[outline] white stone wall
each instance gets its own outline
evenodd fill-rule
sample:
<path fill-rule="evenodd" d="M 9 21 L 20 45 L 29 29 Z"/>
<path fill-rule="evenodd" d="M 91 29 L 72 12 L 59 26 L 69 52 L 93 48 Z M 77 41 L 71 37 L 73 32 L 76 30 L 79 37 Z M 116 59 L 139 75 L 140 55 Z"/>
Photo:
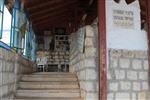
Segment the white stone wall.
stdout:
<path fill-rule="evenodd" d="M 17 84 L 22 74 L 30 73 L 33 72 L 33 67 L 30 66 L 34 66 L 33 64 L 29 63 L 30 62 L 24 59 L 20 56 L 14 53 L 9 51 L 2 48 L 0 48 L 0 100 L 13 100 L 14 98 L 15 91 L 17 87 Z"/>
<path fill-rule="evenodd" d="M 79 33 L 72 33 L 71 38 L 72 38 L 71 45 L 70 62 L 70 72 L 78 73 L 77 74 L 78 78 L 80 82 L 80 86 L 82 90 L 82 95 L 85 99 L 86 100 L 98 100 L 98 78 L 99 80 L 98 75 L 98 44 L 97 40 L 98 42 L 97 31 L 98 33 L 97 27 L 97 23 L 93 23 L 92 27 L 91 25 L 83 27 L 85 28 L 86 37 L 85 35 L 84 49 L 85 49 L 83 53 L 78 50 L 78 45 L 76 40 L 81 40 L 77 38 L 77 34 L 81 34 Z"/>
<path fill-rule="evenodd" d="M 149 100 L 149 92 L 148 75 L 148 64 L 147 51 L 137 51 L 123 50 L 119 50 L 109 49 L 109 65 L 107 75 L 108 80 L 107 81 L 107 100 Z"/>
<path fill-rule="evenodd" d="M 107 48 L 119 49 L 136 50 L 143 50 L 143 51 L 148 49 L 147 40 L 147 32 L 141 30 L 141 24 L 139 0 L 133 0 L 135 1 L 129 4 L 126 3 L 125 0 L 120 0 L 120 3 L 117 3 L 113 0 L 106 0 L 106 24 Z M 123 20 L 117 20 L 119 25 L 120 26 L 116 26 L 113 24 L 115 20 L 114 17 L 115 16 L 117 16 Z M 130 19 L 130 17 L 133 18 L 133 25 L 135 27 L 130 26 L 129 23 L 132 22 L 132 21 L 125 20 L 127 16 L 127 18 L 129 17 Z M 114 14 L 114 10 L 117 10 L 121 12 L 119 13 L 125 13 L 123 14 Z M 133 16 L 131 17 L 130 14 L 125 14 L 129 12 L 132 12 L 133 14 Z M 128 27 L 123 27 L 126 26 Z"/>
<path fill-rule="evenodd" d="M 147 53 L 148 47 L 147 32 L 141 30 L 140 11 L 139 0 L 135 0 L 135 1 L 129 4 L 127 4 L 125 0 L 121 0 L 119 1 L 121 2 L 117 3 L 113 0 L 106 0 L 106 22 L 107 52 L 107 100 L 149 100 L 148 95 L 149 89 L 148 80 L 148 70 L 149 72 L 148 64 L 148 60 Z M 129 18 L 130 20 L 127 19 Z"/>

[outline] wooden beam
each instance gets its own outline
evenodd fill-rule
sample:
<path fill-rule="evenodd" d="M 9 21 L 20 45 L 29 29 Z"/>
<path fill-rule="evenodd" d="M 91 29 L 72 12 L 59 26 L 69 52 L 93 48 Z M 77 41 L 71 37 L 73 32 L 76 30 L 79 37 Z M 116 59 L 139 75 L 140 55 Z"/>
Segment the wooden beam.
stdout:
<path fill-rule="evenodd" d="M 139 0 L 140 4 L 141 12 L 141 18 L 142 20 L 146 20 L 146 12 L 147 14 L 146 9 L 146 4 L 145 0 Z"/>
<path fill-rule="evenodd" d="M 62 4 L 58 6 L 59 5 L 55 5 L 52 7 L 47 8 L 49 9 L 45 8 L 45 10 L 40 10 L 32 12 L 28 12 L 30 13 L 30 16 L 31 18 L 35 16 L 42 15 L 49 13 L 53 12 L 51 11 L 56 11 L 66 7 L 67 9 L 69 5 L 70 7 L 76 5 L 74 4 L 78 2 L 76 1 L 71 1 L 68 3 L 62 3 Z"/>
<path fill-rule="evenodd" d="M 89 0 L 89 6 L 92 5 L 92 4 L 94 0 Z"/>
<path fill-rule="evenodd" d="M 35 6 L 33 5 L 37 5 L 43 2 L 43 0 L 24 0 L 25 4 L 25 7 L 29 8 L 30 7 Z M 47 2 L 51 0 L 49 0 L 44 0 L 44 2 Z"/>
<path fill-rule="evenodd" d="M 38 29 L 42 29 L 41 30 L 45 28 L 46 27 L 51 26 L 55 26 L 55 27 L 60 25 L 63 24 L 67 24 L 69 28 L 69 22 L 70 22 L 72 21 L 68 20 L 68 17 L 66 20 L 66 17 L 62 17 L 64 18 L 58 18 L 46 21 L 42 23 L 36 25 L 37 28 L 38 26 Z"/>
<path fill-rule="evenodd" d="M 59 13 L 56 13 L 52 15 L 45 16 L 32 21 L 32 22 L 36 24 L 44 21 L 50 20 L 55 18 L 55 19 L 59 17 L 59 18 L 63 16 L 67 17 L 65 18 L 70 18 L 68 17 L 72 14 L 69 12 L 63 12 Z"/>
<path fill-rule="evenodd" d="M 42 26 L 40 27 L 50 24 L 50 25 L 55 24 L 56 26 L 56 23 L 60 23 L 63 24 L 64 22 L 68 22 L 67 18 L 63 17 L 57 17 L 59 18 L 54 18 L 51 20 L 46 21 L 35 25 L 40 26 Z"/>
<path fill-rule="evenodd" d="M 33 24 L 37 25 L 35 24 L 40 24 L 47 23 L 51 21 L 51 22 L 55 20 L 55 19 L 59 21 L 61 18 L 65 18 L 66 20 L 71 22 L 71 21 L 75 20 L 74 19 L 70 17 L 69 18 L 67 17 L 72 15 L 70 15 L 66 14 L 68 15 L 63 14 L 62 15 L 55 17 L 57 16 L 53 16 L 47 19 L 44 19 L 39 21 Z"/>
<path fill-rule="evenodd" d="M 107 100 L 107 92 L 106 94 L 107 90 L 107 70 L 106 72 L 107 68 L 106 55 L 107 52 L 106 47 L 106 22 L 105 7 L 105 1 L 107 0 L 98 0 L 98 12 L 99 24 L 98 29 L 99 27 L 99 100 Z"/>
<path fill-rule="evenodd" d="M 54 17 L 43 21 L 39 21 L 39 23 L 35 23 L 35 25 L 41 25 L 42 26 L 44 24 L 53 23 L 59 21 L 60 23 L 62 19 L 66 20 L 67 21 L 68 20 L 66 16 L 64 15 L 62 15 L 58 17 Z"/>
<path fill-rule="evenodd" d="M 141 6 L 145 7 L 146 5 L 146 4 L 145 0 L 139 0 Z"/>
<path fill-rule="evenodd" d="M 67 27 L 67 22 L 63 22 L 66 21 L 62 19 L 60 23 L 60 21 L 56 21 L 55 23 L 47 24 L 45 24 L 41 26 L 42 25 L 37 26 L 38 30 L 43 30 L 49 27 L 50 29 L 51 27 L 51 26 L 56 27 L 60 27 L 64 26 L 62 27 Z M 64 23 L 61 23 L 62 22 Z"/>
<path fill-rule="evenodd" d="M 27 9 L 30 13 L 31 10 L 31 12 L 37 9 L 42 9 L 43 7 L 46 8 L 44 7 L 49 7 L 53 5 L 56 5 L 63 2 L 63 0 L 50 0 L 46 2 L 42 2 L 37 5 L 33 5 L 33 6 L 27 8 Z"/>
<path fill-rule="evenodd" d="M 70 13 L 72 12 L 68 11 L 71 9 L 61 9 L 63 10 L 52 12 L 50 13 L 42 16 L 38 16 L 31 18 L 33 22 L 36 22 L 40 20 L 46 19 L 51 17 L 55 17 L 63 14 Z"/>

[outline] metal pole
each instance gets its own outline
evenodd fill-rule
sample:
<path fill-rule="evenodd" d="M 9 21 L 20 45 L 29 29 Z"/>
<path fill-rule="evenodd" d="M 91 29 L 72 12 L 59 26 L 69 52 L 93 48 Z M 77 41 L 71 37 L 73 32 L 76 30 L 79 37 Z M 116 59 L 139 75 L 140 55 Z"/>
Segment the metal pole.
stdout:
<path fill-rule="evenodd" d="M 106 65 L 107 67 L 106 60 L 106 52 L 107 54 L 106 45 L 106 22 L 105 7 L 105 1 L 107 0 L 98 0 L 98 15 L 99 23 L 98 27 L 99 33 L 99 100 L 107 100 L 107 78 L 106 74 L 107 73 L 106 71 L 107 69 Z"/>

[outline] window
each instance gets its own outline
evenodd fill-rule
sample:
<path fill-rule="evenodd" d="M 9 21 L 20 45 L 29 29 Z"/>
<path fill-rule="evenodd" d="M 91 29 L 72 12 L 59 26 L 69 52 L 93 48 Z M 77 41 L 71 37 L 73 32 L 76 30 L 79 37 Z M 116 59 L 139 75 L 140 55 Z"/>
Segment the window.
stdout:
<path fill-rule="evenodd" d="M 24 56 L 25 58 L 35 60 L 35 52 L 36 46 L 34 33 L 32 29 L 32 26 L 30 22 L 30 19 L 24 11 L 23 7 L 21 5 L 21 1 L 19 0 L 15 0 L 15 2 L 11 11 L 10 12 L 7 8 L 7 4 L 5 7 L 4 2 L 6 0 L 0 0 L 0 46 L 5 47 L 3 48 L 8 48 L 8 50 L 13 49 L 15 49 L 17 53 L 18 53 Z"/>
<path fill-rule="evenodd" d="M 0 38 L 2 38 L 2 34 L 3 22 L 3 14 L 4 4 L 4 0 L 0 0 Z"/>
<path fill-rule="evenodd" d="M 20 29 L 19 31 L 20 27 L 19 29 L 20 23 L 20 15 L 19 17 L 20 11 L 20 2 L 17 0 L 16 1 L 13 8 L 12 13 L 12 20 L 11 27 L 12 25 L 11 32 L 11 47 L 15 48 L 18 52 L 19 47 L 20 49 L 19 44 L 19 35 Z"/>
<path fill-rule="evenodd" d="M 3 23 L 2 21 L 3 25 L 2 23 L 2 36 L 1 41 L 8 45 L 10 45 L 10 37 L 11 23 L 11 15 L 7 8 L 6 7 L 5 5 L 4 8 Z"/>
<path fill-rule="evenodd" d="M 32 44 L 31 51 L 31 59 L 34 63 L 36 60 L 36 52 L 35 54 L 36 50 L 36 38 L 32 29 L 31 34 L 31 39 L 32 37 L 31 46 Z"/>
<path fill-rule="evenodd" d="M 25 57 L 30 58 L 31 58 L 31 44 L 30 44 L 32 39 L 29 38 L 31 38 L 30 25 L 29 21 L 27 19 L 26 23 L 25 34 L 25 44 L 24 53 Z"/>
<path fill-rule="evenodd" d="M 20 48 L 18 52 L 22 54 L 24 54 L 25 42 L 25 30 L 26 18 L 25 13 L 22 11 L 20 11 L 19 16 L 20 21 L 19 30 L 20 30 L 19 37 L 19 41 L 20 41 L 18 45 L 19 45 L 19 49 L 20 47 L 21 49 Z"/>

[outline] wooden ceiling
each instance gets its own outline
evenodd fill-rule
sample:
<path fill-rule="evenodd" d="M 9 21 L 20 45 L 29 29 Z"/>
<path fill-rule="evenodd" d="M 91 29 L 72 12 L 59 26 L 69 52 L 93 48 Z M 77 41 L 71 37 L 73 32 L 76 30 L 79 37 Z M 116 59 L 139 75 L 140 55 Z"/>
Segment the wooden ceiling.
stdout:
<path fill-rule="evenodd" d="M 31 21 L 33 25 L 34 30 L 36 33 L 37 34 L 43 34 L 43 31 L 46 30 L 52 30 L 59 27 L 66 28 L 68 33 L 75 31 L 80 27 L 87 24 L 91 24 L 93 21 L 97 16 L 97 0 L 22 0 L 24 3 L 24 7 L 26 11 L 30 17 Z M 140 1 L 141 13 L 141 19 L 142 23 L 145 23 L 146 15 L 146 0 L 138 0 Z M 12 1 L 14 2 L 16 0 L 7 0 L 10 5 L 10 7 L 11 9 Z M 136 0 L 126 0 L 126 1 L 128 4 L 135 1 Z M 86 16 L 85 20 L 83 22 L 83 16 Z M 115 0 L 114 1 L 118 2 L 121 0 Z"/>
<path fill-rule="evenodd" d="M 36 33 L 41 33 L 45 30 L 50 30 L 54 28 L 60 27 L 68 29 L 67 30 L 67 32 L 71 32 L 76 30 L 82 24 L 89 24 L 96 18 L 97 14 L 97 0 L 24 0 L 24 6 L 29 15 Z M 82 17 L 85 15 L 87 15 L 85 22 L 86 23 L 82 23 Z"/>

